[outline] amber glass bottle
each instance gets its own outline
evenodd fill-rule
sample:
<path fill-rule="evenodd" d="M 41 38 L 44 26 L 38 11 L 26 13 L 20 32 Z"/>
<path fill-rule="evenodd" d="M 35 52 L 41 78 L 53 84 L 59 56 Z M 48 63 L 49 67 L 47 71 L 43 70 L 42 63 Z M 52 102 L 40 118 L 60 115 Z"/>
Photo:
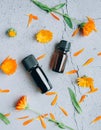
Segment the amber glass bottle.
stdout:
<path fill-rule="evenodd" d="M 69 52 L 71 45 L 71 43 L 64 40 L 61 40 L 60 43 L 57 44 L 55 50 L 53 57 L 52 70 L 59 73 L 63 73 L 65 68 L 66 62 L 68 57 L 67 52 Z"/>

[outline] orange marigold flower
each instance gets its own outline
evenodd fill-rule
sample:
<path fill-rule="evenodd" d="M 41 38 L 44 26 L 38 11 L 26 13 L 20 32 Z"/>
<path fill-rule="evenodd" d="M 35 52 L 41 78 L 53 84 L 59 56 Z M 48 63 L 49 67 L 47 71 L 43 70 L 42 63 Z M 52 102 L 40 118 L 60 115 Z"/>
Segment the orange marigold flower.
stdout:
<path fill-rule="evenodd" d="M 77 82 L 78 86 L 85 88 L 90 88 L 90 85 L 91 87 L 93 83 L 94 85 L 94 79 L 90 77 L 85 76 L 77 78 Z"/>
<path fill-rule="evenodd" d="M 16 110 L 23 110 L 28 109 L 27 98 L 27 96 L 22 96 L 18 101 L 16 105 Z"/>
<path fill-rule="evenodd" d="M 93 31 L 97 31 L 94 20 L 92 18 L 88 17 L 87 18 L 88 21 L 86 22 L 82 22 L 84 23 L 79 24 L 78 29 L 77 29 L 73 32 L 72 36 L 74 36 L 79 32 L 81 32 L 79 33 L 83 35 L 81 36 L 86 36 L 91 35 L 89 34 Z"/>
<path fill-rule="evenodd" d="M 51 31 L 47 30 L 40 30 L 36 35 L 36 40 L 41 43 L 45 44 L 51 41 L 53 37 L 53 33 Z"/>
<path fill-rule="evenodd" d="M 85 88 L 89 88 L 90 89 L 90 93 L 89 91 L 88 94 L 91 93 L 98 91 L 98 88 L 95 88 L 94 85 L 94 79 L 90 77 L 84 76 L 82 77 L 77 78 L 77 82 L 78 86 Z"/>
<path fill-rule="evenodd" d="M 93 31 L 97 31 L 96 26 L 95 28 L 95 23 L 93 19 L 89 17 L 87 17 L 88 21 L 87 24 L 86 22 L 82 28 L 82 34 L 83 36 L 87 36 Z"/>
<path fill-rule="evenodd" d="M 5 74 L 10 75 L 14 73 L 15 73 L 16 69 L 17 69 L 17 65 L 16 60 L 9 57 L 8 57 L 1 63 L 0 68 Z"/>

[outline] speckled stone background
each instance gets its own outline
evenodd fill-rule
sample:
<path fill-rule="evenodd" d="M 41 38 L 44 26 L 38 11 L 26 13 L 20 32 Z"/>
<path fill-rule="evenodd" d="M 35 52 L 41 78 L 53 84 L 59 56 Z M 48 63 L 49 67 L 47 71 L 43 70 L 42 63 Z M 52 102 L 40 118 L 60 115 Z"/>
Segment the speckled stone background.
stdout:
<path fill-rule="evenodd" d="M 9 119 L 12 123 L 10 125 L 6 125 L 0 121 L 0 130 L 19 130 L 17 129 L 26 130 L 43 130 L 39 121 L 35 121 L 29 125 L 25 127 L 22 125 L 23 121 L 16 120 L 16 118 L 26 115 L 30 115 L 31 118 L 37 116 L 33 112 L 29 111 L 24 111 L 18 112 L 14 110 L 14 106 L 19 97 L 23 95 L 28 95 L 28 101 L 31 107 L 41 113 L 53 112 L 58 120 L 63 122 L 76 130 L 101 130 L 101 123 L 100 121 L 93 125 L 90 125 L 90 123 L 96 116 L 101 115 L 101 57 L 97 57 L 97 53 L 101 51 L 101 0 L 41 0 L 40 1 L 45 3 L 49 5 L 49 6 L 53 6 L 62 2 L 66 2 L 67 4 L 61 11 L 62 12 L 67 13 L 72 17 L 76 18 L 82 21 L 86 19 L 86 16 L 89 16 L 95 19 L 96 24 L 98 31 L 97 33 L 93 32 L 89 37 L 83 37 L 77 36 L 73 38 L 71 37 L 73 30 L 69 29 L 61 17 L 61 21 L 57 21 L 48 14 L 37 7 L 29 0 L 0 0 L 0 62 L 2 62 L 8 55 L 16 59 L 17 59 L 18 67 L 17 71 L 13 76 L 8 76 L 0 72 L 0 88 L 5 89 L 7 88 L 11 90 L 11 92 L 7 94 L 0 94 L 0 112 L 5 113 L 11 112 Z M 65 117 L 57 107 L 57 106 L 52 107 L 50 104 L 54 97 L 48 97 L 45 95 L 43 95 L 38 91 L 34 82 L 26 72 L 21 63 L 21 60 L 26 56 L 33 53 L 36 57 L 45 53 L 47 54 L 45 58 L 39 61 L 40 65 L 47 75 L 52 83 L 53 87 L 52 91 L 57 91 L 59 94 L 58 104 L 64 107 L 68 111 L 69 115 L 68 117 Z M 78 75 L 74 74 L 75 75 L 66 75 L 65 72 L 73 69 L 78 69 L 79 76 L 87 75 L 93 77 L 95 82 L 95 87 L 99 87 L 99 91 L 93 94 L 89 95 L 85 101 L 81 105 L 83 111 L 81 114 L 77 114 L 72 105 L 69 94 L 67 88 L 68 87 L 72 88 L 76 93 L 79 100 L 81 95 L 88 91 L 88 89 L 84 89 L 80 88 L 76 85 L 75 80 Z M 49 67 L 51 57 L 54 51 L 54 47 L 56 43 L 57 43 L 62 39 L 72 42 L 71 50 L 68 57 L 68 61 L 65 70 L 64 74 L 59 74 L 52 71 Z M 52 41 L 45 45 L 36 42 L 34 36 L 40 29 L 48 29 L 53 32 L 54 37 Z M 25 15 L 31 13 L 39 17 L 39 21 L 33 21 L 30 27 L 28 29 L 27 26 L 28 16 Z M 5 34 L 6 30 L 11 27 L 16 28 L 18 35 L 14 38 L 10 38 Z M 82 65 L 89 57 L 94 57 L 95 59 L 93 63 L 86 67 L 82 67 Z M 47 122 L 47 130 L 59 130 L 59 128 L 52 123 Z M 73 57 L 73 53 L 82 48 L 85 48 L 85 51 L 81 55 L 77 57 Z"/>

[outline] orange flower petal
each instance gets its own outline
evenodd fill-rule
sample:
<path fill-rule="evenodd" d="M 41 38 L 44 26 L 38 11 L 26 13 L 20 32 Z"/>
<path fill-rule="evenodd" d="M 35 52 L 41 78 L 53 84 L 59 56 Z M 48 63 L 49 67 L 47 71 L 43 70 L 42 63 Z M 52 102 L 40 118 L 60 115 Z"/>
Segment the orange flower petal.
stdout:
<path fill-rule="evenodd" d="M 59 106 L 60 110 L 62 111 L 65 116 L 68 116 L 68 112 L 62 107 Z"/>
<path fill-rule="evenodd" d="M 74 53 L 73 56 L 77 56 L 81 54 L 84 50 L 84 48 L 82 48 L 82 49 Z"/>
<path fill-rule="evenodd" d="M 39 116 L 40 121 L 43 128 L 46 129 L 46 124 L 44 120 L 45 119 L 41 117 L 43 116 Z"/>
<path fill-rule="evenodd" d="M 32 22 L 33 18 L 34 20 L 38 20 L 38 17 L 32 14 L 28 14 L 29 18 L 28 23 L 28 28 Z"/>
<path fill-rule="evenodd" d="M 42 115 L 41 114 L 42 118 L 44 118 L 48 116 L 48 114 L 47 113 Z"/>
<path fill-rule="evenodd" d="M 57 92 L 47 92 L 46 95 L 49 96 L 57 94 Z"/>
<path fill-rule="evenodd" d="M 4 93 L 7 93 L 11 91 L 8 89 L 6 89 L 1 91 Z"/>
<path fill-rule="evenodd" d="M 89 58 L 83 65 L 83 66 L 87 66 L 88 65 L 94 61 L 94 58 Z"/>
<path fill-rule="evenodd" d="M 40 55 L 38 58 L 37 56 L 37 60 L 41 60 L 41 59 L 45 58 L 46 54 L 44 54 Z"/>
<path fill-rule="evenodd" d="M 53 17 L 54 18 L 59 21 L 61 19 L 54 14 L 55 13 L 50 13 Z"/>
<path fill-rule="evenodd" d="M 74 74 L 78 72 L 78 70 L 72 70 L 68 72 L 65 73 L 68 74 Z"/>
<path fill-rule="evenodd" d="M 89 90 L 91 91 L 87 92 L 87 94 L 91 94 L 98 91 L 98 88 L 94 88 L 94 90 Z"/>
<path fill-rule="evenodd" d="M 17 118 L 19 120 L 25 119 L 30 117 L 28 116 L 25 116 Z"/>
<path fill-rule="evenodd" d="M 54 120 L 56 119 L 54 114 L 52 113 L 50 113 L 50 118 Z"/>
<path fill-rule="evenodd" d="M 9 57 L 7 57 L 1 64 L 0 68 L 5 74 L 9 75 L 15 73 L 16 69 L 17 69 L 17 65 L 16 60 Z"/>
<path fill-rule="evenodd" d="M 0 93 L 7 93 L 11 91 L 8 89 L 3 89 L 5 90 L 0 89 Z"/>
<path fill-rule="evenodd" d="M 24 122 L 23 125 L 24 126 L 25 126 L 33 122 L 34 120 L 34 118 L 33 118 L 31 119 L 30 119 Z"/>
<path fill-rule="evenodd" d="M 12 113 L 7 113 L 3 115 L 7 117 L 10 116 L 11 114 Z"/>
<path fill-rule="evenodd" d="M 91 123 L 95 123 L 100 120 L 101 120 L 101 116 L 99 116 L 95 118 Z"/>
<path fill-rule="evenodd" d="M 57 94 L 51 103 L 52 107 L 53 106 L 57 103 L 58 97 L 58 96 Z"/>
<path fill-rule="evenodd" d="M 73 32 L 72 37 L 77 35 L 78 34 L 80 29 L 78 28 Z"/>
<path fill-rule="evenodd" d="M 79 103 L 82 103 L 85 99 L 87 96 L 88 95 L 82 95 L 80 99 Z"/>

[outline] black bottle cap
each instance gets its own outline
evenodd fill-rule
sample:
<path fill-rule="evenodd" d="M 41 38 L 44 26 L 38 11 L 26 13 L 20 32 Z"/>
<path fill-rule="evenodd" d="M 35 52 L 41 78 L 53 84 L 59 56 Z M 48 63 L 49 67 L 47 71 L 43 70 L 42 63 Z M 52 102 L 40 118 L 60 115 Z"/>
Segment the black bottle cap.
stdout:
<path fill-rule="evenodd" d="M 59 42 L 56 46 L 56 50 L 57 49 L 67 52 L 70 50 L 71 44 L 71 43 L 64 40 L 61 40 L 60 43 Z"/>
<path fill-rule="evenodd" d="M 26 57 L 22 60 L 22 62 L 27 71 L 31 71 L 30 70 L 38 65 L 38 63 L 36 59 L 33 55 L 30 55 Z"/>

